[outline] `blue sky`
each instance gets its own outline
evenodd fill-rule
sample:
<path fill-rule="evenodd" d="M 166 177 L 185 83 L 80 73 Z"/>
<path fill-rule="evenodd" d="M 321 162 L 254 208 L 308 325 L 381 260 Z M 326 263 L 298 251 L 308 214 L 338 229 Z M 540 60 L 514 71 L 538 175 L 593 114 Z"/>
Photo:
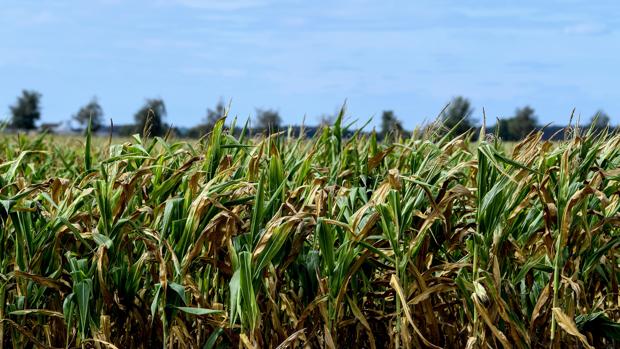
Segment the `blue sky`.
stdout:
<path fill-rule="evenodd" d="M 107 118 L 126 124 L 147 97 L 163 97 L 168 108 L 168 122 L 182 126 L 196 125 L 219 99 L 232 100 L 232 114 L 245 118 L 257 108 L 277 108 L 286 123 L 300 123 L 305 114 L 308 124 L 316 123 L 320 114 L 333 112 L 347 99 L 349 117 L 364 120 L 374 116 L 377 122 L 382 109 L 392 109 L 408 128 L 434 118 L 450 98 L 459 94 L 470 98 L 479 119 L 484 106 L 490 119 L 512 115 L 516 107 L 531 104 L 542 122 L 566 123 L 573 107 L 587 120 L 600 107 L 611 115 L 613 124 L 620 123 L 620 92 L 618 88 L 620 43 L 620 6 L 614 1 L 513 1 L 491 0 L 375 1 L 353 0 L 333 1 L 219 0 L 99 0 L 81 1 L 3 0 L 0 10 L 0 117 L 5 118 L 20 89 L 36 89 L 42 93 L 43 121 L 66 120 L 93 96 L 98 97 Z"/>

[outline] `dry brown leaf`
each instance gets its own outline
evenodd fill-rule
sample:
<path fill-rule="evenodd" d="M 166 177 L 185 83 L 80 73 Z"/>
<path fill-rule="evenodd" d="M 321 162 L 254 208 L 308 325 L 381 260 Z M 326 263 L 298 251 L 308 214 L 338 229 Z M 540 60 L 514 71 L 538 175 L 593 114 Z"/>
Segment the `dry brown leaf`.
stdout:
<path fill-rule="evenodd" d="M 553 313 L 558 324 L 569 334 L 573 336 L 577 337 L 584 346 L 589 349 L 594 349 L 594 347 L 589 344 L 586 337 L 578 330 L 576 325 L 572 318 L 571 318 L 563 312 L 561 308 L 556 307 L 552 309 Z"/>
<path fill-rule="evenodd" d="M 402 308 L 408 321 L 416 333 L 420 338 L 425 345 L 434 348 L 442 348 L 433 344 L 426 339 L 415 324 L 415 323 L 411 315 L 409 307 L 402 288 L 396 276 L 393 273 L 390 279 L 390 284 L 394 289 L 400 299 L 402 305 Z"/>

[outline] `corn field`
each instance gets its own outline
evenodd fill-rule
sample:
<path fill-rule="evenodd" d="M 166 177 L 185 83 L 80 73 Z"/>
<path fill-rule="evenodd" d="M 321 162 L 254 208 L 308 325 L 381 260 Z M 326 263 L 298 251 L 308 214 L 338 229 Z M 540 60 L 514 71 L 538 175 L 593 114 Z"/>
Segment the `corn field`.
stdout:
<path fill-rule="evenodd" d="M 311 139 L 284 131 L 267 136 L 232 135 L 219 120 L 210 134 L 197 142 L 138 136 L 124 142 L 102 138 L 11 135 L 0 139 L 0 348 L 341 348 L 352 347 L 375 348 L 604 348 L 620 346 L 620 296 L 618 292 L 620 229 L 620 135 L 573 128 L 561 142 L 547 142 L 538 132 L 509 148 L 483 130 L 475 143 L 468 135 L 453 137 L 428 132 L 378 141 L 376 135 L 357 132 L 343 124 L 343 114 Z"/>

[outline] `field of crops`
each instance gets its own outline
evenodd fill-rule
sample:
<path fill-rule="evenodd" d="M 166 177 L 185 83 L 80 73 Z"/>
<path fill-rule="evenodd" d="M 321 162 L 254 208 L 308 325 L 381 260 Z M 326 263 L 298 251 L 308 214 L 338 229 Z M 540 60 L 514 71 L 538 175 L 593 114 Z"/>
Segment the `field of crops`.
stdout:
<path fill-rule="evenodd" d="M 356 134 L 348 138 L 340 119 L 310 140 L 281 133 L 266 137 L 228 134 L 221 121 L 200 143 L 138 136 L 126 141 L 100 139 L 5 135 L 0 142 L 0 348 L 42 347 L 123 348 L 146 347 L 212 348 L 223 347 L 264 348 L 287 347 L 446 348 L 614 347 L 620 344 L 618 277 L 620 232 L 620 136 L 572 129 L 563 142 L 548 143 L 535 134 L 508 150 L 489 135 L 482 134 L 479 141 L 426 134 L 378 142 L 374 135 Z"/>

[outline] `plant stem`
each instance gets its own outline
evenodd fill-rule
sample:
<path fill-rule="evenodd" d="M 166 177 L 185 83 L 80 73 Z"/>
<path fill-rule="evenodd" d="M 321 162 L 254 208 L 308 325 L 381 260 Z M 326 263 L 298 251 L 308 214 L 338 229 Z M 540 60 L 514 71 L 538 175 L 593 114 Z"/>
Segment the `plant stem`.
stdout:
<path fill-rule="evenodd" d="M 553 296 L 552 307 L 554 308 L 558 306 L 558 297 L 560 282 L 560 268 L 561 246 L 561 236 L 562 238 L 561 231 L 557 239 L 555 251 L 554 265 Z M 555 316 L 552 311 L 551 334 L 551 342 L 553 343 L 554 337 L 555 339 L 556 321 Z"/>

